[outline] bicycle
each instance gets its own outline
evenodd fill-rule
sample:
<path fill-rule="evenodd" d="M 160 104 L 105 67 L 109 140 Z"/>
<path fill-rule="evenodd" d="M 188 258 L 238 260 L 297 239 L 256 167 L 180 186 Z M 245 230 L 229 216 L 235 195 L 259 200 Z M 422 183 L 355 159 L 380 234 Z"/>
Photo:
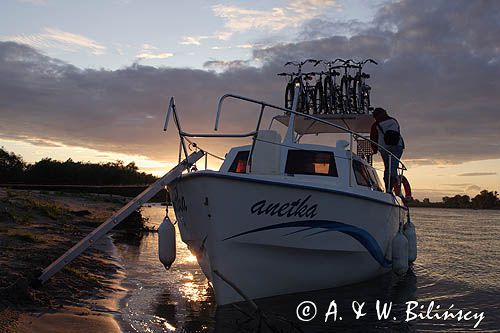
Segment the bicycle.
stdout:
<path fill-rule="evenodd" d="M 371 87 L 365 82 L 370 76 L 369 74 L 362 72 L 363 66 L 368 62 L 372 63 L 376 65 L 378 64 L 375 60 L 371 59 L 367 59 L 365 60 L 354 64 L 359 66 L 356 74 L 354 78 L 353 87 L 354 91 L 353 92 L 354 105 L 356 106 L 356 112 L 363 114 L 363 113 L 367 114 L 371 109 L 370 104 L 370 93 Z"/>
<path fill-rule="evenodd" d="M 287 85 L 285 91 L 285 107 L 291 109 L 294 97 L 295 89 L 298 85 L 299 89 L 297 111 L 305 113 L 316 113 L 316 97 L 314 93 L 314 88 L 311 88 L 308 81 L 312 80 L 313 73 L 302 73 L 302 68 L 306 63 L 311 62 L 318 63 L 318 60 L 308 59 L 302 62 L 288 62 L 284 65 L 287 66 L 292 65 L 297 67 L 297 73 L 281 73 L 278 75 L 290 75 L 290 80 Z"/>
<path fill-rule="evenodd" d="M 350 114 L 357 113 L 357 108 L 355 103 L 355 99 L 353 98 L 355 90 L 355 77 L 350 74 L 349 70 L 353 68 L 357 69 L 361 66 L 356 65 L 352 65 L 351 63 L 355 64 L 355 60 L 349 59 L 348 60 L 344 60 L 342 65 L 337 67 L 344 69 L 344 74 L 341 79 L 342 106 L 342 113 Z"/>
<path fill-rule="evenodd" d="M 326 114 L 328 109 L 324 91 L 323 82 L 323 75 L 328 75 L 328 73 L 321 71 L 322 72 L 314 73 L 315 75 L 319 75 L 319 79 L 317 81 L 315 85 L 315 93 L 314 91 L 315 96 L 316 110 L 318 114 L 322 113 Z"/>
<path fill-rule="evenodd" d="M 325 114 L 334 114 L 340 113 L 342 106 L 341 102 L 342 100 L 342 93 L 340 87 L 337 83 L 336 77 L 341 75 L 334 69 L 340 66 L 333 67 L 334 64 L 339 61 L 345 61 L 341 59 L 337 59 L 333 61 L 323 61 L 324 64 L 327 65 L 327 70 L 323 85 L 325 109 Z"/>
<path fill-rule="evenodd" d="M 290 109 L 292 109 L 293 105 L 293 100 L 296 82 L 294 78 L 299 74 L 297 73 L 287 73 L 284 72 L 276 74 L 279 76 L 290 76 L 290 77 L 286 86 L 285 91 L 285 108 Z"/>

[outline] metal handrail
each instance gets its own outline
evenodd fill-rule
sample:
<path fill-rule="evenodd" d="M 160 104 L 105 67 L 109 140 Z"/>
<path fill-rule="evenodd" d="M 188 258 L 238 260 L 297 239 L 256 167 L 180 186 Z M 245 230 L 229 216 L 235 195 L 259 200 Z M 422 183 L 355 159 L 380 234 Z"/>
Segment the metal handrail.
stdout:
<path fill-rule="evenodd" d="M 196 137 L 201 138 L 216 137 L 221 138 L 225 137 L 230 138 L 240 138 L 254 136 L 257 132 L 257 130 L 252 131 L 247 133 L 235 134 L 222 134 L 200 133 L 192 133 L 186 132 L 181 128 L 179 118 L 177 113 L 176 108 L 174 97 L 170 97 L 169 107 L 167 113 L 163 130 L 167 132 L 167 130 L 171 115 L 173 114 L 174 121 L 178 130 L 180 135 L 182 136 L 196 138 Z"/>

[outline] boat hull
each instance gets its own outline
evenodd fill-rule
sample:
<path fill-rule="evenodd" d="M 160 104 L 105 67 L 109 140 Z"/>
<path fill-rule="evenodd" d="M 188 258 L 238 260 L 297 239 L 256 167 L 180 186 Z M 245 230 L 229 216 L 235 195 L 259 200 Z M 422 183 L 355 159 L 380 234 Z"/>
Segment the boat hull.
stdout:
<path fill-rule="evenodd" d="M 387 272 L 390 268 L 391 241 L 397 231 L 402 214 L 396 201 L 388 194 L 374 199 L 359 193 L 336 190 L 328 190 L 291 182 L 290 180 L 272 181 L 247 177 L 229 176 L 206 172 L 184 176 L 169 187 L 182 239 L 197 256 L 199 264 L 214 288 L 217 304 L 222 305 L 243 300 L 242 296 L 223 279 L 229 281 L 251 299 L 329 288 L 360 282 Z"/>

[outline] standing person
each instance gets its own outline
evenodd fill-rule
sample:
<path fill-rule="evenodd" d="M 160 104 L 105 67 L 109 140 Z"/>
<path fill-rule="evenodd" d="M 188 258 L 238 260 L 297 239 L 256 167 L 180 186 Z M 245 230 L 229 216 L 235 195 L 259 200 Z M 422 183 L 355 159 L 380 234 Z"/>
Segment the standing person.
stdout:
<path fill-rule="evenodd" d="M 391 152 L 396 158 L 401 159 L 405 145 L 400 132 L 400 127 L 398 121 L 388 115 L 385 109 L 381 108 L 375 108 L 373 112 L 373 116 L 375 120 L 374 124 L 371 126 L 370 139 L 386 149 L 387 151 L 382 149 L 380 151 L 384 164 L 384 180 L 386 188 L 388 192 L 397 184 L 399 183 L 397 171 L 399 162 L 386 151 Z M 378 146 L 372 144 L 373 153 L 376 154 L 378 150 Z M 388 162 L 391 157 L 391 163 Z M 398 185 L 396 189 L 400 189 Z M 389 170 L 390 172 L 390 180 L 389 177 Z"/>

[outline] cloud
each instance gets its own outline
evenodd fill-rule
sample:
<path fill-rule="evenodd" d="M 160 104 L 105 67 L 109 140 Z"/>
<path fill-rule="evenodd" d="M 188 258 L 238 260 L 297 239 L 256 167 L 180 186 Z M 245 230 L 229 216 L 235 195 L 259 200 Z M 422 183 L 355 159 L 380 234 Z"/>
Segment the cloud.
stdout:
<path fill-rule="evenodd" d="M 166 134 L 161 130 L 169 96 L 175 95 L 182 121 L 185 130 L 207 132 L 212 129 L 217 98 L 229 90 L 270 100 L 275 89 L 268 90 L 267 76 L 249 68 L 220 73 L 188 69 L 158 68 L 136 64 L 119 70 L 91 69 L 82 69 L 46 56 L 27 46 L 11 42 L 0 42 L 0 113 L 2 117 L 0 132 L 3 136 L 18 135 L 19 140 L 26 141 L 25 137 L 35 137 L 49 141 L 60 142 L 68 146 L 78 146 L 104 151 L 146 156 L 158 160 L 177 160 L 177 135 L 173 126 Z M 253 112 L 228 112 L 223 115 L 222 131 L 240 130 L 255 122 L 258 109 Z M 215 153 L 223 155 L 229 146 L 239 141 L 232 141 L 210 145 Z"/>
<path fill-rule="evenodd" d="M 18 2 L 23 3 L 27 3 L 37 5 L 44 5 L 48 4 L 48 0 L 17 0 Z"/>
<path fill-rule="evenodd" d="M 334 0 L 293 0 L 283 7 L 275 7 L 269 10 L 260 10 L 248 9 L 232 5 L 228 5 L 218 4 L 211 7 L 215 15 L 225 20 L 225 28 L 233 32 L 242 32 L 254 29 L 276 31 L 284 29 L 288 27 L 297 27 L 306 21 L 320 15 L 326 9 L 337 6 L 339 8 Z"/>
<path fill-rule="evenodd" d="M 182 37 L 182 42 L 181 40 L 180 44 L 187 45 L 201 45 L 201 40 L 204 39 L 209 38 L 205 36 L 184 36 L 186 37 Z"/>
<path fill-rule="evenodd" d="M 233 69 L 237 69 L 249 65 L 249 61 L 244 60 L 222 61 L 214 60 L 204 62 L 203 67 L 210 69 L 224 70 Z"/>
<path fill-rule="evenodd" d="M 164 59 L 169 58 L 174 56 L 174 54 L 172 53 L 154 53 L 144 52 L 137 55 L 136 58 L 141 60 L 144 59 Z"/>
<path fill-rule="evenodd" d="M 346 36 L 350 37 L 371 27 L 369 23 L 362 22 L 358 20 L 350 20 L 346 21 L 342 20 L 334 20 L 334 21 L 318 18 L 314 18 L 304 23 L 299 34 L 299 38 L 302 40 L 311 40 L 331 37 L 335 35 Z"/>
<path fill-rule="evenodd" d="M 459 176 L 469 177 L 474 176 L 484 176 L 497 175 L 497 172 L 471 172 L 469 173 L 463 173 L 456 175 Z"/>
<path fill-rule="evenodd" d="M 89 51 L 95 55 L 99 55 L 104 54 L 106 47 L 91 39 L 82 35 L 75 34 L 57 29 L 53 28 L 45 28 L 44 32 L 36 34 L 26 35 L 5 36 L 0 39 L 4 41 L 13 41 L 22 44 L 28 45 L 38 49 L 57 49 L 71 52 L 75 52 L 84 49 Z"/>
<path fill-rule="evenodd" d="M 236 46 L 237 48 L 250 49 L 254 48 L 256 46 L 253 44 L 241 44 Z"/>
<path fill-rule="evenodd" d="M 423 188 L 423 189 L 414 188 L 416 189 L 412 189 L 412 196 L 415 198 L 422 200 L 429 197 L 430 201 L 437 202 L 441 202 L 443 197 L 448 196 L 453 196 L 457 194 L 457 190 L 453 189 L 454 190 L 445 190 L 427 189 Z M 461 190 L 459 194 L 466 194 L 463 192 Z"/>
<path fill-rule="evenodd" d="M 319 59 L 346 58 L 364 59 L 370 57 L 379 61 L 379 65 L 367 67 L 366 71 L 373 76 L 367 81 L 372 87 L 372 105 L 384 107 L 400 121 L 407 148 L 403 158 L 425 160 L 438 160 L 454 163 L 464 162 L 473 159 L 492 159 L 500 157 L 500 124 L 498 120 L 500 80 L 496 79 L 500 76 L 500 41 L 490 37 L 500 33 L 500 21 L 497 14 L 500 10 L 500 2 L 436 1 L 402 1 L 387 4 L 378 13 L 368 28 L 357 33 L 350 37 L 335 35 L 327 38 L 282 45 L 254 51 L 254 56 L 268 63 L 282 64 L 286 60 L 313 58 Z"/>
<path fill-rule="evenodd" d="M 160 160 L 176 160 L 178 148 L 175 130 L 171 130 L 165 135 L 161 128 L 168 96 L 174 95 L 185 131 L 211 131 L 218 96 L 231 92 L 282 105 L 284 81 L 276 76 L 286 61 L 306 58 L 329 59 L 338 57 L 363 59 L 370 57 L 379 61 L 379 65 L 365 68 L 373 76 L 367 81 L 372 87 L 372 105 L 384 107 L 400 121 L 407 148 L 403 157 L 420 164 L 442 161 L 449 163 L 462 163 L 467 161 L 500 158 L 500 124 L 498 117 L 500 102 L 500 39 L 500 21 L 497 16 L 500 11 L 500 2 L 458 1 L 413 1 L 391 2 L 380 9 L 372 23 L 350 36 L 332 35 L 324 38 L 255 49 L 249 63 L 261 60 L 261 66 L 255 69 L 244 62 L 231 62 L 215 59 L 206 63 L 207 68 L 228 70 L 214 71 L 144 66 L 139 64 L 116 70 L 81 69 L 53 58 L 45 56 L 30 47 L 10 42 L 0 43 L 0 134 L 15 134 L 101 150 L 141 155 Z M 247 106 L 224 110 L 220 131 L 235 132 L 253 129 L 258 111 Z M 226 140 L 212 144 L 206 143 L 216 154 L 223 155 L 230 146 L 240 143 Z"/>
<path fill-rule="evenodd" d="M 7 134 L 4 134 L 0 133 L 0 139 L 3 139 L 11 141 L 24 141 L 36 146 L 47 147 L 61 147 L 65 146 L 57 142 L 54 142 L 50 140 L 46 140 L 38 137 L 34 137 L 25 135 Z"/>
<path fill-rule="evenodd" d="M 164 59 L 169 58 L 174 56 L 174 54 L 169 52 L 157 52 L 158 48 L 152 44 L 144 43 L 141 50 L 139 54 L 136 55 L 137 62 L 138 61 L 144 60 L 159 59 Z"/>
<path fill-rule="evenodd" d="M 144 43 L 142 46 L 142 50 L 149 51 L 156 50 L 159 48 L 153 45 L 148 43 Z"/>
<path fill-rule="evenodd" d="M 471 194 L 476 194 L 482 190 L 482 188 L 476 185 L 471 185 L 466 188 L 465 192 Z"/>
<path fill-rule="evenodd" d="M 215 32 L 215 33 L 211 35 L 193 36 L 186 36 L 182 37 L 180 44 L 185 45 L 194 45 L 198 46 L 201 45 L 203 40 L 212 39 L 217 40 L 221 40 L 225 41 L 229 39 L 232 35 L 233 33 L 231 32 L 223 31 L 221 32 Z"/>

